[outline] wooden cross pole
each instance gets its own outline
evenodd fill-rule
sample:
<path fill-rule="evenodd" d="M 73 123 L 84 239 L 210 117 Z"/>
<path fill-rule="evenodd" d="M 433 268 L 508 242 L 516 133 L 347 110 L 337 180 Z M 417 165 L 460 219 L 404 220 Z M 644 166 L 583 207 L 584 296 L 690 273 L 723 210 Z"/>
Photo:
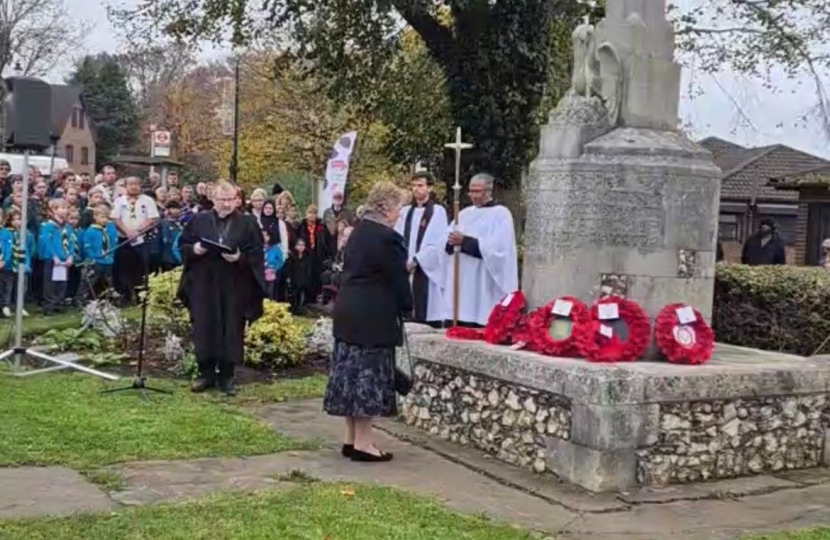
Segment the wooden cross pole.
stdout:
<path fill-rule="evenodd" d="M 473 148 L 472 144 L 462 142 L 462 129 L 458 127 L 456 133 L 456 141 L 446 144 L 444 147 L 455 151 L 455 183 L 453 187 L 454 193 L 454 217 L 455 229 L 459 230 L 460 199 L 461 185 L 460 181 L 461 169 L 461 155 L 463 151 Z M 455 246 L 454 251 L 453 284 L 453 327 L 458 326 L 459 308 L 459 290 L 460 250 L 460 246 Z"/>

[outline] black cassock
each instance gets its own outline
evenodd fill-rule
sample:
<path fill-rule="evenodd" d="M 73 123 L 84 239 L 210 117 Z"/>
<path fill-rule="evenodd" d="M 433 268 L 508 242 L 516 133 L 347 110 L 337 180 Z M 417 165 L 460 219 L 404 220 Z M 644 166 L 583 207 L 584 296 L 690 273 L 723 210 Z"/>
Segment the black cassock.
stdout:
<path fill-rule="evenodd" d="M 196 358 L 199 365 L 201 376 L 214 381 L 218 372 L 219 380 L 229 380 L 233 375 L 234 365 L 243 361 L 243 346 L 245 326 L 262 316 L 265 293 L 263 244 L 262 237 L 255 217 L 234 212 L 223 220 L 212 210 L 197 213 L 183 230 L 179 242 L 184 267 L 177 294 L 191 314 Z M 193 247 L 202 237 L 239 250 L 241 255 L 236 263 L 228 263 L 219 254 L 212 251 L 200 256 L 195 255 Z"/>

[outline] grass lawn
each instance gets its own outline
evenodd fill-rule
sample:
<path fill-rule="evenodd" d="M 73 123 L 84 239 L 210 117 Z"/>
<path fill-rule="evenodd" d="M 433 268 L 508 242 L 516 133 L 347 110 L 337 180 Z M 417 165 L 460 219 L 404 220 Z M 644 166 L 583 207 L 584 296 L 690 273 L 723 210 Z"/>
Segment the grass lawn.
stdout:
<path fill-rule="evenodd" d="M 256 383 L 237 387 L 237 396 L 227 401 L 235 405 L 251 405 L 272 402 L 282 402 L 290 400 L 322 398 L 325 392 L 327 381 L 327 376 L 321 374 L 302 378 L 280 380 L 272 384 Z M 204 396 L 213 401 L 224 401 L 228 399 L 216 393 L 209 393 Z"/>
<path fill-rule="evenodd" d="M 268 491 L 243 495 L 222 495 L 199 501 L 169 505 L 144 507 L 106 514 L 0 522 L 0 536 L 5 540 L 105 540 L 119 539 L 188 540 L 214 539 L 233 540 L 311 540 L 373 540 L 396 539 L 419 540 L 523 540 L 532 538 L 531 534 L 503 525 L 496 525 L 480 518 L 456 514 L 429 500 L 389 488 L 358 485 L 354 486 L 314 483 L 287 490 Z"/>
<path fill-rule="evenodd" d="M 152 395 L 148 404 L 134 391 L 104 395 L 98 393 L 101 389 L 129 384 L 127 379 L 109 384 L 83 374 L 48 374 L 28 378 L 0 377 L 0 424 L 4 428 L 0 441 L 0 466 L 62 464 L 78 469 L 90 469 L 117 462 L 141 460 L 189 458 L 199 457 L 255 455 L 310 447 L 311 443 L 298 441 L 284 437 L 225 403 L 192 395 L 181 382 L 153 380 L 153 385 L 173 390 L 173 395 Z M 303 384 L 291 382 L 293 386 L 271 390 L 287 398 Z"/>
<path fill-rule="evenodd" d="M 830 528 L 818 528 L 816 529 L 811 529 L 786 533 L 782 533 L 760 536 L 755 536 L 744 540 L 830 540 Z"/>

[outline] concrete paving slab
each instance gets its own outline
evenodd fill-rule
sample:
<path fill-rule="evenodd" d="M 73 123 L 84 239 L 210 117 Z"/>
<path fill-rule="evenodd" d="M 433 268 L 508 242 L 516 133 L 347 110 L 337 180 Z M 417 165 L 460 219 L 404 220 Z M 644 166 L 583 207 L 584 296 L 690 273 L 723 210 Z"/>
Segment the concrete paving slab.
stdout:
<path fill-rule="evenodd" d="M 748 477 L 702 483 L 673 485 L 659 488 L 642 488 L 630 493 L 622 493 L 619 498 L 631 504 L 662 503 L 685 500 L 737 498 L 752 495 L 763 494 L 778 490 L 795 488 L 802 485 L 795 482 L 770 476 L 762 475 L 753 477 Z"/>
<path fill-rule="evenodd" d="M 107 511 L 117 506 L 102 490 L 89 482 L 78 472 L 62 467 L 20 467 L 18 468 L 0 468 L 0 518 L 21 518 L 39 516 L 63 516 L 86 511 Z"/>

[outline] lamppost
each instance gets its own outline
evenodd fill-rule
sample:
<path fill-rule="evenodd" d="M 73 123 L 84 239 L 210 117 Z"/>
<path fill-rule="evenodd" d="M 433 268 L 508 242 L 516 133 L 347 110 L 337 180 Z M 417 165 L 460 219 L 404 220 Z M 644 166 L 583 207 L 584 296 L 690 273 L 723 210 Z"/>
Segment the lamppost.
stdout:
<path fill-rule="evenodd" d="M 241 55 L 237 53 L 236 60 L 234 78 L 234 93 L 233 116 L 233 137 L 231 163 L 229 167 L 230 179 L 235 184 L 237 183 L 238 165 L 238 149 L 239 127 L 239 91 L 240 69 Z"/>

